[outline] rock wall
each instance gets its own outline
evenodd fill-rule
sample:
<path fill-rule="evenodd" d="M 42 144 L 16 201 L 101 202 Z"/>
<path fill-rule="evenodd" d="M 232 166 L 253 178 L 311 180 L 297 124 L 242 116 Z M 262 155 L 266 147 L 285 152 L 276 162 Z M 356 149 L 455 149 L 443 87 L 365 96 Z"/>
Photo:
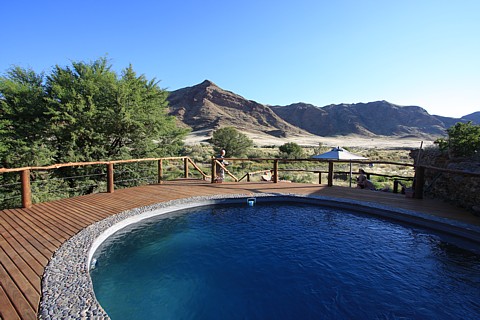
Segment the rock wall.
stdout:
<path fill-rule="evenodd" d="M 453 204 L 467 209 L 477 214 L 480 214 L 480 176 L 472 176 L 457 174 L 440 172 L 429 169 L 425 169 L 425 176 L 424 197 L 430 198 L 441 199 Z M 415 165 L 421 165 L 437 167 L 476 173 L 480 173 L 480 161 L 478 157 L 472 158 L 450 158 L 448 154 L 442 153 L 436 148 L 428 148 L 424 150 L 411 150 L 410 155 L 414 160 Z"/>

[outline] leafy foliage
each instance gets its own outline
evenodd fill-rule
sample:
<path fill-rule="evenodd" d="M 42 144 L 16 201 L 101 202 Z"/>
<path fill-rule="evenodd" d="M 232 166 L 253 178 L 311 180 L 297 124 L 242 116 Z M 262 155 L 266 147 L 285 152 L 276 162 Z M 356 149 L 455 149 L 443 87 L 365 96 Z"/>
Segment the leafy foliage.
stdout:
<path fill-rule="evenodd" d="M 29 166 L 42 165 L 50 162 L 53 154 L 48 145 L 46 140 L 49 120 L 45 113 L 46 109 L 45 98 L 45 93 L 43 89 L 43 74 L 37 74 L 31 70 L 26 70 L 16 67 L 7 72 L 6 77 L 0 77 L 0 162 L 2 166 L 7 167 Z"/>
<path fill-rule="evenodd" d="M 214 151 L 217 155 L 222 149 L 226 149 L 227 157 L 240 157 L 245 156 L 253 145 L 253 141 L 244 134 L 232 127 L 225 127 L 214 131 L 212 137 L 211 142 L 213 146 Z"/>
<path fill-rule="evenodd" d="M 480 125 L 473 125 L 471 121 L 465 123 L 458 122 L 453 126 L 447 129 L 448 139 L 438 139 L 434 142 L 439 145 L 440 150 L 444 151 L 448 151 L 451 156 L 456 157 L 469 157 L 480 153 Z"/>
<path fill-rule="evenodd" d="M 203 162 L 208 163 L 211 159 L 212 152 L 212 148 L 210 145 L 204 144 L 198 144 L 196 145 L 185 145 L 181 153 L 186 156 L 189 156 L 192 160 L 198 164 L 198 163 Z"/>
<path fill-rule="evenodd" d="M 304 157 L 304 152 L 301 146 L 293 142 L 288 142 L 290 143 L 286 143 L 279 147 L 279 149 L 281 153 L 280 155 L 282 158 L 299 159 Z"/>
<path fill-rule="evenodd" d="M 186 130 L 177 128 L 174 118 L 166 114 L 168 93 L 160 88 L 155 80 L 148 80 L 142 75 L 138 77 L 131 66 L 125 69 L 120 76 L 113 72 L 105 57 L 89 63 L 73 62 L 71 66 L 64 67 L 56 66 L 49 76 L 16 67 L 0 78 L 0 102 L 1 106 L 0 121 L 0 159 L 4 167 L 48 164 L 66 162 L 89 161 L 175 155 L 181 150 Z"/>
<path fill-rule="evenodd" d="M 167 93 L 159 88 L 156 82 L 147 80 L 143 75 L 137 76 L 131 66 L 125 69 L 120 78 L 111 70 L 104 58 L 89 64 L 81 63 L 73 63 L 73 68 L 61 68 L 57 66 L 47 82 L 48 102 L 49 113 L 52 118 L 52 140 L 57 151 L 57 162 L 88 161 L 103 159 L 118 159 L 173 155 L 180 150 L 186 131 L 176 127 L 174 118 L 166 115 L 167 101 Z"/>
<path fill-rule="evenodd" d="M 176 126 L 175 118 L 167 115 L 167 92 L 161 89 L 155 79 L 149 80 L 143 75 L 138 76 L 130 65 L 119 75 L 113 71 L 105 58 L 101 58 L 92 62 L 73 62 L 71 66 L 64 67 L 56 66 L 49 75 L 37 74 L 32 70 L 14 67 L 0 78 L 0 166 L 7 167 L 40 166 L 55 163 L 114 160 L 119 159 L 172 156 L 177 155 L 183 147 L 183 139 L 188 131 Z M 59 179 L 71 176 L 87 176 L 100 174 L 97 168 L 67 168 L 51 174 Z M 56 185 L 81 194 L 80 188 L 73 179 L 68 179 Z M 42 185 L 42 190 L 48 191 L 49 185 Z M 35 183 L 35 175 L 31 181 Z"/>

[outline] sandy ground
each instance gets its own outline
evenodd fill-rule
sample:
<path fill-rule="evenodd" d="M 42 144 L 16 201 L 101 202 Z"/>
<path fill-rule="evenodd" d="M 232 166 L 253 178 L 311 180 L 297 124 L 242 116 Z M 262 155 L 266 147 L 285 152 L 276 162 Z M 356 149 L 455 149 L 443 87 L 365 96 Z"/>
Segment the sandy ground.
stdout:
<path fill-rule="evenodd" d="M 370 148 L 386 149 L 403 148 L 419 148 L 422 141 L 423 141 L 423 147 L 425 147 L 433 144 L 433 141 L 427 140 L 422 140 L 421 138 L 411 137 L 406 138 L 384 137 L 343 136 L 333 137 L 325 137 L 310 135 L 289 137 L 287 138 L 278 138 L 263 134 L 245 133 L 249 138 L 253 140 L 256 146 L 270 146 L 274 145 L 279 146 L 289 142 L 294 142 L 303 146 L 317 146 L 321 144 L 324 146 L 332 146 Z M 193 145 L 203 143 L 207 143 L 209 131 L 196 131 L 198 132 L 193 132 L 186 138 L 186 144 Z"/>

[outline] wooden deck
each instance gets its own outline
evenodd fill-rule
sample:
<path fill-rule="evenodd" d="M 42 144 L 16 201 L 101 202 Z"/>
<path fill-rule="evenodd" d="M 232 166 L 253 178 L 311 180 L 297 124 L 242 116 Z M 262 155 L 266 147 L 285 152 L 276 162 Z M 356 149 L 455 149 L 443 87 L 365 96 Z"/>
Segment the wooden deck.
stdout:
<path fill-rule="evenodd" d="M 212 184 L 204 181 L 192 180 L 169 181 L 161 185 L 152 185 L 120 190 L 116 190 L 113 194 L 105 193 L 94 194 L 35 205 L 29 209 L 13 209 L 0 211 L 0 278 L 1 282 L 0 295 L 0 319 L 36 319 L 41 293 L 41 280 L 45 267 L 54 253 L 64 242 L 87 226 L 114 214 L 134 208 L 171 200 L 196 196 L 206 196 L 220 194 L 281 193 L 309 194 L 368 201 L 450 218 L 473 224 L 480 225 L 480 219 L 463 210 L 448 205 L 440 201 L 408 199 L 404 195 L 338 187 L 328 187 L 324 185 L 285 183 L 234 183 Z"/>

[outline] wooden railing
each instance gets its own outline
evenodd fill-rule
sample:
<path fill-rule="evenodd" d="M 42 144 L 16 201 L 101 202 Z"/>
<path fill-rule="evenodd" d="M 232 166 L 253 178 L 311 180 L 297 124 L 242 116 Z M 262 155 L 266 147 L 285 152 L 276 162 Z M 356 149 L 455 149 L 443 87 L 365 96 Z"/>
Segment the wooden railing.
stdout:
<path fill-rule="evenodd" d="M 327 174 L 327 186 L 333 186 L 334 173 L 349 174 L 349 171 L 334 171 L 334 164 L 343 164 L 347 163 L 366 164 L 371 165 L 380 164 L 395 165 L 414 168 L 414 164 L 383 161 L 353 160 L 338 160 L 316 159 L 287 159 L 265 158 L 212 158 L 212 168 L 216 165 L 222 167 L 228 175 L 229 174 L 236 181 L 241 181 L 245 178 L 249 182 L 251 175 L 262 173 L 270 171 L 272 176 L 272 181 L 276 183 L 278 182 L 279 172 L 307 172 L 319 174 L 319 184 L 322 184 L 322 174 Z M 271 169 L 258 170 L 245 173 L 240 179 L 228 173 L 227 168 L 220 163 L 219 160 L 226 160 L 232 162 L 254 161 L 255 162 L 271 162 L 272 166 Z M 301 162 L 307 162 L 328 163 L 328 170 L 311 170 L 302 168 L 302 169 L 279 169 L 279 163 L 299 163 Z M 414 180 L 413 176 L 408 177 L 396 175 L 388 175 L 371 172 L 366 172 L 367 177 L 369 180 L 371 176 L 379 176 L 402 180 Z M 212 172 L 212 182 L 215 178 L 215 172 Z"/>
<path fill-rule="evenodd" d="M 68 167 L 75 167 L 99 165 L 105 165 L 107 174 L 107 193 L 113 193 L 115 188 L 114 185 L 114 165 L 119 164 L 153 161 L 158 161 L 157 183 L 161 184 L 163 180 L 163 162 L 169 160 L 178 160 L 183 161 L 184 173 L 185 178 L 189 178 L 189 163 L 202 175 L 203 180 L 206 180 L 210 177 L 202 171 L 189 157 L 165 157 L 163 158 L 148 158 L 124 160 L 107 161 L 87 162 L 81 162 L 58 164 L 40 167 L 29 167 L 13 168 L 9 169 L 5 168 L 0 168 L 0 174 L 14 172 L 20 172 L 22 208 L 28 208 L 32 206 L 32 197 L 30 177 L 32 171 L 45 171 Z"/>
<path fill-rule="evenodd" d="M 410 163 L 404 163 L 385 161 L 357 160 L 336 160 L 314 159 L 282 159 L 260 158 L 253 159 L 249 158 L 223 158 L 229 162 L 242 161 L 258 161 L 273 162 L 272 168 L 268 170 L 258 170 L 246 173 L 238 180 L 235 176 L 235 181 L 241 181 L 246 178 L 249 182 L 252 174 L 256 174 L 269 171 L 271 172 L 272 182 L 278 183 L 279 172 L 293 171 L 302 172 L 309 172 L 318 174 L 318 183 L 322 184 L 322 174 L 327 174 L 327 186 L 333 186 L 334 175 L 339 173 L 346 174 L 351 173 L 344 171 L 335 171 L 333 167 L 337 164 L 342 164 L 349 163 L 374 165 L 379 164 L 410 167 L 414 170 L 414 176 L 409 176 L 391 175 L 372 172 L 366 172 L 368 180 L 373 176 L 386 177 L 394 180 L 393 192 L 398 192 L 399 185 L 404 186 L 404 181 L 413 181 L 412 187 L 413 197 L 418 199 L 422 199 L 424 194 L 425 180 L 425 170 L 430 170 L 441 173 L 448 173 L 458 175 L 474 177 L 480 177 L 480 173 L 458 170 L 421 165 L 414 165 Z M 288 163 L 291 162 L 328 162 L 328 170 L 289 169 L 279 169 L 279 163 Z M 212 172 L 212 180 L 213 182 L 214 172 Z"/>
<path fill-rule="evenodd" d="M 68 167 L 75 167 L 99 165 L 106 166 L 106 192 L 113 193 L 115 189 L 115 180 L 114 175 L 115 169 L 115 165 L 139 162 L 157 161 L 157 175 L 156 182 L 160 184 L 164 181 L 164 161 L 183 161 L 183 178 L 189 178 L 190 165 L 200 174 L 203 180 L 211 178 L 211 182 L 214 182 L 216 178 L 216 168 L 219 166 L 223 168 L 227 174 L 236 182 L 244 180 L 250 181 L 251 175 L 263 172 L 271 172 L 271 180 L 274 184 L 279 182 L 279 173 L 282 172 L 294 171 L 315 173 L 319 175 L 318 182 L 322 184 L 322 175 L 327 174 L 327 186 L 333 186 L 334 175 L 339 173 L 346 174 L 350 172 L 342 171 L 334 171 L 335 165 L 349 163 L 368 165 L 383 164 L 410 167 L 414 170 L 415 176 L 410 176 L 388 175 L 372 172 L 367 172 L 367 177 L 374 176 L 378 176 L 387 177 L 395 180 L 394 187 L 394 191 L 397 191 L 399 181 L 414 180 L 414 196 L 419 199 L 423 198 L 423 192 L 425 181 L 425 169 L 462 175 L 476 176 L 480 177 L 480 173 L 476 173 L 425 166 L 414 166 L 414 164 L 383 161 L 353 160 L 295 159 L 255 158 L 212 158 L 210 163 L 211 169 L 211 174 L 207 175 L 190 157 L 167 157 L 163 158 L 151 158 L 124 160 L 91 162 L 82 162 L 58 164 L 42 167 L 0 168 L 0 174 L 16 172 L 20 173 L 21 193 L 21 207 L 28 208 L 32 206 L 32 194 L 30 178 L 33 171 L 45 171 Z M 263 169 L 245 173 L 240 179 L 219 160 L 227 160 L 232 164 L 236 162 L 256 162 L 267 163 L 271 167 Z M 324 163 L 328 164 L 328 170 L 311 170 L 303 168 L 296 168 L 280 169 L 278 164 L 295 163 L 300 163 L 302 162 L 311 162 Z"/>

